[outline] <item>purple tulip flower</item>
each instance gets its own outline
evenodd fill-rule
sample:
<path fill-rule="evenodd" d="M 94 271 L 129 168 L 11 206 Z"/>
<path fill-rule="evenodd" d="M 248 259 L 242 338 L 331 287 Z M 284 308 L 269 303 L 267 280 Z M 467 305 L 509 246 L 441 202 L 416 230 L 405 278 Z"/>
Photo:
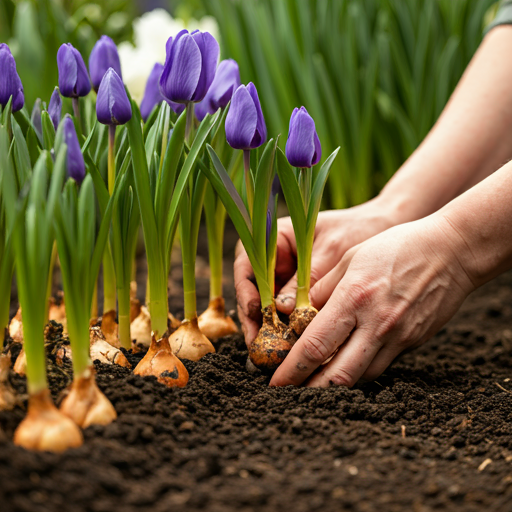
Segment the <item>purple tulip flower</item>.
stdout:
<path fill-rule="evenodd" d="M 162 96 L 159 86 L 159 81 L 163 71 L 164 67 L 161 63 L 156 63 L 153 68 L 148 78 L 144 92 L 144 96 L 140 105 L 140 110 L 143 120 L 146 121 L 154 107 L 165 100 L 169 104 L 176 114 L 181 114 L 185 108 L 184 104 L 175 103 L 168 100 Z"/>
<path fill-rule="evenodd" d="M 24 93 L 21 80 L 17 72 L 15 60 L 7 44 L 3 43 L 0 46 L 0 104 L 5 107 L 12 95 L 12 112 L 16 112 L 22 109 L 24 104 Z"/>
<path fill-rule="evenodd" d="M 96 110 L 98 121 L 103 124 L 108 125 L 119 125 L 127 123 L 132 118 L 132 111 L 131 104 L 126 93 L 122 80 L 113 68 L 109 68 L 105 74 L 100 84 L 97 96 Z"/>
<path fill-rule="evenodd" d="M 62 108 L 62 100 L 59 91 L 58 87 L 55 87 L 50 100 L 48 108 L 48 113 L 55 129 L 57 130 L 60 120 Z"/>
<path fill-rule="evenodd" d="M 267 135 L 267 131 L 256 88 L 252 82 L 246 86 L 240 85 L 233 95 L 229 111 L 226 117 L 225 124 L 226 137 L 229 144 L 235 149 L 249 150 L 259 147 L 266 141 Z"/>
<path fill-rule="evenodd" d="M 322 152 L 320 142 L 315 127 L 315 122 L 304 107 L 299 108 L 295 108 L 290 119 L 288 138 L 285 151 L 287 159 L 292 166 L 300 168 L 310 168 L 315 165 L 320 161 Z"/>
<path fill-rule="evenodd" d="M 57 60 L 59 76 L 59 88 L 62 95 L 66 97 L 75 98 L 86 96 L 90 92 L 91 88 L 88 72 L 83 59 L 79 51 L 74 48 L 70 43 L 65 43 L 59 49 L 57 55 Z"/>
<path fill-rule="evenodd" d="M 110 37 L 103 35 L 95 44 L 91 52 L 89 59 L 89 70 L 92 83 L 94 90 L 97 92 L 103 77 L 109 68 L 113 68 L 122 80 L 121 66 L 117 46 Z"/>
<path fill-rule="evenodd" d="M 67 152 L 66 163 L 68 176 L 74 179 L 77 183 L 81 183 L 85 177 L 86 173 L 85 165 L 83 156 L 72 118 L 68 115 L 66 115 L 63 121 L 63 140 L 67 146 Z"/>
<path fill-rule="evenodd" d="M 195 31 L 189 34 L 188 30 L 181 30 L 174 40 L 169 39 L 166 45 L 166 59 L 163 72 L 159 82 L 162 95 L 168 100 L 178 103 L 200 102 L 204 98 L 214 79 L 219 55 L 219 45 L 213 36 L 207 32 Z"/>
<path fill-rule="evenodd" d="M 195 113 L 198 120 L 201 122 L 207 113 L 214 114 L 220 108 L 225 108 L 231 99 L 234 92 L 241 84 L 240 79 L 239 68 L 237 62 L 231 59 L 227 59 L 220 62 L 216 72 L 215 77 L 206 95 L 202 101 L 195 106 Z"/>

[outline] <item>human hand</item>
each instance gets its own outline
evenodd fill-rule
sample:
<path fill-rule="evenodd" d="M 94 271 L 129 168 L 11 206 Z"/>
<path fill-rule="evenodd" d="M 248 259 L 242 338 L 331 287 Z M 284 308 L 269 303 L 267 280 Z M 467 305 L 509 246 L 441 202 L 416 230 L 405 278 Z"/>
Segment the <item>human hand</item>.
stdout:
<path fill-rule="evenodd" d="M 280 386 L 306 382 L 308 386 L 353 385 L 362 377 L 368 380 L 376 379 L 403 350 L 419 346 L 431 337 L 453 316 L 469 293 L 475 288 L 458 257 L 466 249 L 464 242 L 443 217 L 432 217 L 394 227 L 350 249 L 336 266 L 310 290 L 312 304 L 320 310 L 275 373 L 270 384 Z M 322 364 L 334 354 L 327 364 Z"/>
<path fill-rule="evenodd" d="M 378 200 L 373 200 L 361 205 L 349 209 L 320 212 L 317 222 L 312 256 L 311 275 L 312 285 L 334 268 L 348 249 L 358 244 L 398 223 L 392 214 L 392 210 L 381 205 Z M 249 345 L 257 335 L 261 323 L 260 298 L 254 282 L 253 269 L 240 241 L 235 252 L 234 275 L 238 306 L 238 315 L 241 322 L 246 342 Z M 276 300 L 277 309 L 288 315 L 294 310 L 297 283 L 296 274 L 296 245 L 291 218 L 278 219 L 277 261 L 276 266 L 276 290 L 279 294 Z"/>

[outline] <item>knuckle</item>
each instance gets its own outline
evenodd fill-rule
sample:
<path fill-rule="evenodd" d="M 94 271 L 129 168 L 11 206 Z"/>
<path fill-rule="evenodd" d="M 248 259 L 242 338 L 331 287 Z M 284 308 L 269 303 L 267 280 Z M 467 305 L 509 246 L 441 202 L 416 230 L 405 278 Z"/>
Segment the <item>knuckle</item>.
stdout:
<path fill-rule="evenodd" d="M 349 293 L 353 304 L 355 308 L 364 308 L 370 304 L 374 296 L 374 290 L 369 286 L 365 284 L 361 283 L 356 283 L 351 285 Z"/>
<path fill-rule="evenodd" d="M 331 354 L 333 349 L 328 342 L 327 344 L 324 338 L 321 334 L 311 334 L 306 338 L 304 339 L 303 346 L 303 350 L 306 358 L 312 362 L 320 364 L 324 362 Z"/>
<path fill-rule="evenodd" d="M 402 315 L 400 311 L 394 310 L 388 310 L 388 311 L 377 314 L 378 328 L 377 327 L 379 337 L 383 337 L 391 333 L 396 330 L 400 323 Z"/>
<path fill-rule="evenodd" d="M 332 386 L 337 386 L 352 387 L 355 383 L 355 379 L 349 372 L 342 368 L 336 368 L 329 376 L 329 384 Z"/>

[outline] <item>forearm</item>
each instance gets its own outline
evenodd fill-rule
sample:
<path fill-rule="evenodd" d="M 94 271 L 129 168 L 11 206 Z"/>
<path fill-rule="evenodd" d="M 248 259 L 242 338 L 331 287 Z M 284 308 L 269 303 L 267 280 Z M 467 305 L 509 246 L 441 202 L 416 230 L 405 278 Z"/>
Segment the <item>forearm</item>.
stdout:
<path fill-rule="evenodd" d="M 447 239 L 460 263 L 475 287 L 479 286 L 512 267 L 512 162 L 509 162 L 491 176 L 463 194 L 432 216 L 433 220 L 438 222 L 441 229 L 448 235 Z"/>
<path fill-rule="evenodd" d="M 397 223 L 412 221 L 433 213 L 463 192 L 488 176 L 512 157 L 512 93 L 510 87 L 512 80 L 512 60 L 510 56 L 512 45 L 512 26 L 502 26 L 494 29 L 487 35 L 466 71 L 440 118 L 424 141 L 384 188 L 376 201 L 393 211 Z"/>

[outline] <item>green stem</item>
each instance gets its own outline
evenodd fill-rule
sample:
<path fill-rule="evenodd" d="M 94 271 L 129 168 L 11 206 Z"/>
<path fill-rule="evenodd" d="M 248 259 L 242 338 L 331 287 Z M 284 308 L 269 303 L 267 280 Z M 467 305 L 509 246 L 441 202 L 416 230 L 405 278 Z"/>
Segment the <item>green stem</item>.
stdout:
<path fill-rule="evenodd" d="M 296 308 L 310 307 L 311 305 L 309 298 L 311 270 L 312 242 L 306 241 L 306 247 L 298 248 L 297 255 L 297 279 Z M 312 172 L 310 168 L 298 168 L 299 178 L 299 186 L 303 202 L 305 213 L 307 217 L 311 196 L 311 190 Z"/>
<path fill-rule="evenodd" d="M 305 168 L 298 169 L 299 175 L 299 187 L 300 189 L 306 216 L 309 208 L 311 192 L 311 169 Z"/>
<path fill-rule="evenodd" d="M 110 247 L 110 243 L 107 243 L 103 257 L 103 278 L 104 298 L 103 313 L 112 310 L 116 310 L 116 289 L 115 270 L 111 251 Z"/>
<path fill-rule="evenodd" d="M 184 258 L 183 269 L 183 278 L 184 300 L 184 319 L 190 321 L 197 317 L 196 293 L 195 270 L 195 258 L 191 261 L 184 262 L 188 251 L 184 250 L 182 245 L 182 257 Z"/>
<path fill-rule="evenodd" d="M 91 364 L 89 346 L 90 348 L 89 331 L 89 320 L 87 317 L 79 318 L 79 311 L 75 311 L 75 306 L 70 304 L 66 304 L 66 310 L 68 321 L 67 327 L 73 356 L 72 358 L 73 370 L 75 379 L 81 377 Z M 81 309 L 79 304 L 75 305 Z"/>
<path fill-rule="evenodd" d="M 244 167 L 244 171 L 246 188 L 246 192 L 249 214 L 252 218 L 253 213 L 254 197 L 254 192 L 253 181 L 250 166 L 250 150 L 244 150 L 243 153 Z"/>
<path fill-rule="evenodd" d="M 94 287 L 92 300 L 91 309 L 91 314 L 90 312 L 91 319 L 93 318 L 97 318 L 98 316 L 98 279 L 96 279 Z"/>
<path fill-rule="evenodd" d="M 49 303 L 52 292 L 53 280 L 53 275 L 54 267 L 56 262 L 57 254 L 57 244 L 55 240 L 54 240 L 52 248 L 48 278 L 45 305 L 45 325 L 49 319 Z"/>
<path fill-rule="evenodd" d="M 167 330 L 168 313 L 167 290 L 167 286 L 165 282 L 165 296 L 160 289 L 160 293 L 155 293 L 159 287 L 152 283 L 151 288 L 151 293 L 148 306 L 151 318 L 151 327 L 157 337 L 157 338 L 163 336 Z M 156 294 L 159 297 L 155 298 Z"/>
<path fill-rule="evenodd" d="M 190 102 L 189 102 L 186 107 L 186 121 L 185 136 L 185 140 L 190 147 L 191 142 L 191 138 L 194 118 L 194 103 Z"/>
<path fill-rule="evenodd" d="M 25 302 L 23 310 L 23 322 L 24 348 L 27 360 L 26 367 L 26 371 L 28 390 L 29 394 L 35 394 L 47 388 L 46 369 L 46 361 L 44 337 L 44 308 L 36 307 L 34 311 L 30 310 Z"/>
<path fill-rule="evenodd" d="M 119 335 L 121 346 L 128 350 L 131 348 L 130 314 L 130 292 L 129 281 L 128 285 L 118 289 L 118 313 Z"/>
<path fill-rule="evenodd" d="M 113 193 L 116 176 L 115 151 L 115 141 L 116 125 L 109 125 L 109 133 L 108 142 L 109 140 L 108 149 L 108 189 L 110 196 Z"/>
<path fill-rule="evenodd" d="M 170 120 L 169 111 L 167 111 L 164 123 L 162 138 L 161 153 L 160 157 L 159 172 L 159 181 L 162 172 L 163 164 L 167 147 L 169 134 L 169 128 Z"/>

